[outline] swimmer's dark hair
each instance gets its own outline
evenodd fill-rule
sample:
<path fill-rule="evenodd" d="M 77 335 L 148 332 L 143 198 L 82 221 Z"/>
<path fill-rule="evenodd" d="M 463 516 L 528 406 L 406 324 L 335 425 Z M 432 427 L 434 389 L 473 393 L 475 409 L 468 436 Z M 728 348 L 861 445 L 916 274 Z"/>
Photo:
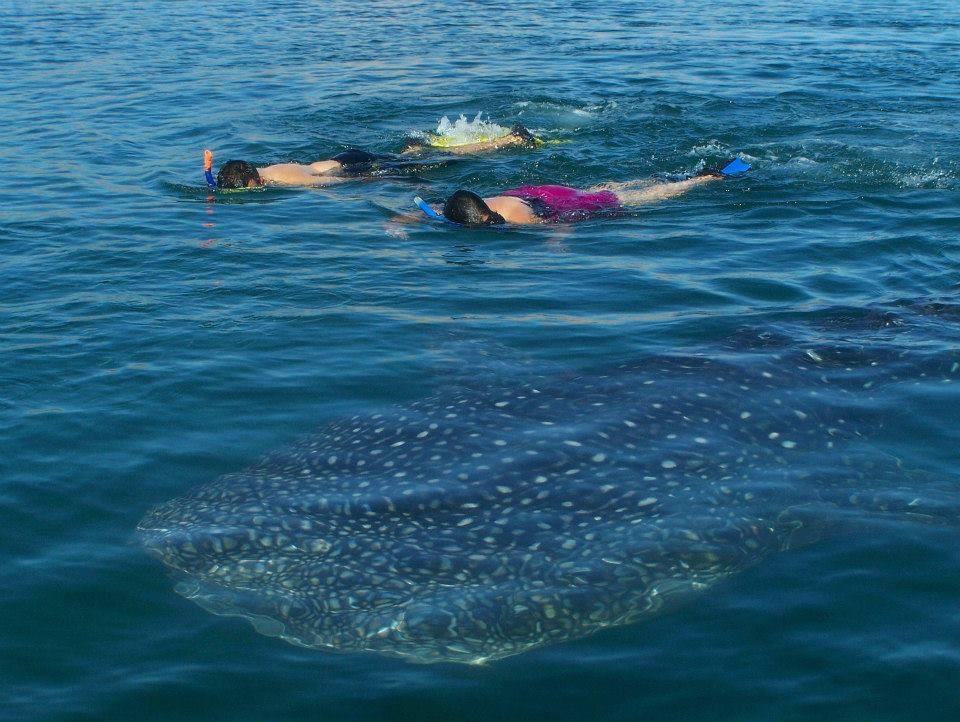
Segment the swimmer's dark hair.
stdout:
<path fill-rule="evenodd" d="M 248 162 L 240 160 L 231 160 L 224 164 L 221 168 L 217 176 L 217 184 L 219 188 L 232 189 L 247 188 L 250 180 L 256 181 L 256 185 L 261 185 L 262 181 L 256 168 Z"/>
<path fill-rule="evenodd" d="M 448 198 L 443 209 L 443 216 L 451 221 L 464 225 L 488 225 L 505 223 L 505 219 L 488 207 L 481 197 L 469 191 L 461 189 L 457 191 Z"/>
<path fill-rule="evenodd" d="M 525 126 L 520 123 L 516 123 L 511 130 L 511 134 L 518 138 L 525 147 L 531 148 L 535 148 L 542 142 L 528 130 Z"/>

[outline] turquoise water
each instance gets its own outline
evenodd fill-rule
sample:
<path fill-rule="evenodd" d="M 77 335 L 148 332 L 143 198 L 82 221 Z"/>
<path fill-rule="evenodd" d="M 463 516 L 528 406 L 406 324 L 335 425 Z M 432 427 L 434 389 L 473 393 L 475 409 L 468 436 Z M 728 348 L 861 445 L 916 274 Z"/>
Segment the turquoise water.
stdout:
<path fill-rule="evenodd" d="M 482 666 L 420 666 L 372 655 L 331 655 L 260 636 L 241 620 L 211 616 L 175 594 L 161 566 L 144 554 L 133 530 L 149 508 L 252 461 L 326 422 L 420 400 L 451 379 L 509 378 L 522 368 L 571 373 L 649 354 L 696 352 L 749 326 L 801 347 L 837 344 L 905 353 L 908 359 L 950 355 L 958 348 L 960 181 L 959 129 L 960 12 L 954 2 L 560 4 L 326 3 L 309 9 L 265 0 L 254 4 L 15 4 L 2 6 L 0 275 L 0 465 L 4 523 L 0 532 L 0 717 L 14 720 L 512 720 L 523 716 L 559 720 L 943 720 L 960 715 L 955 689 L 960 679 L 960 562 L 955 529 L 898 516 L 765 561 L 668 615 Z M 324 158 L 349 146 L 396 151 L 407 131 L 434 129 L 440 117 L 480 112 L 507 126 L 518 120 L 560 144 L 463 161 L 424 173 L 427 183 L 359 182 L 324 190 L 271 190 L 209 201 L 199 181 L 202 148 L 260 163 Z M 417 193 L 433 200 L 462 185 L 485 193 L 526 182 L 591 183 L 689 171 L 737 152 L 755 165 L 750 177 L 708 186 L 628 218 L 498 233 L 416 225 L 399 238 L 384 226 Z M 918 373 L 875 397 L 873 448 L 937 480 L 947 494 L 956 486 L 960 414 L 956 386 Z"/>

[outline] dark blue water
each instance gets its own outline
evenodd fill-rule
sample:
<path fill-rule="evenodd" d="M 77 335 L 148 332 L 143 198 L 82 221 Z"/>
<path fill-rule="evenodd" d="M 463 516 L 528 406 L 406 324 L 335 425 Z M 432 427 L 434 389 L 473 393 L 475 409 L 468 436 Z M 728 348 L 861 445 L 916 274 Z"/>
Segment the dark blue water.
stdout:
<path fill-rule="evenodd" d="M 946 355 L 957 349 L 957 312 L 958 294 L 960 210 L 960 10 L 954 2 L 667 3 L 327 3 L 310 8 L 265 0 L 250 5 L 16 3 L 0 6 L 0 190 L 0 500 L 0 718 L 14 720 L 509 720 L 523 716 L 564 720 L 944 720 L 960 715 L 960 552 L 955 529 L 900 518 L 768 560 L 669 615 L 483 666 L 419 666 L 375 656 L 324 654 L 260 636 L 242 621 L 211 616 L 175 594 L 161 567 L 144 554 L 133 531 L 147 509 L 221 474 L 232 472 L 327 420 L 423 398 L 452 373 L 508 377 L 516 368 L 576 371 L 649 353 L 695 351 L 744 327 L 776 330 L 799 345 L 838 343 Z M 271 190 L 208 201 L 198 182 L 202 148 L 260 163 L 317 160 L 352 145 L 391 152 L 409 130 L 432 130 L 441 116 L 482 111 L 506 126 L 518 120 L 559 144 L 463 161 L 425 174 L 429 183 L 353 183 L 325 190 Z M 434 200 L 462 185 L 484 193 L 530 181 L 580 185 L 689 171 L 738 153 L 755 165 L 748 178 L 708 186 L 623 219 L 496 233 L 417 225 L 398 238 L 384 224 L 417 193 Z M 957 484 L 960 394 L 954 384 L 919 376 L 878 396 L 876 453 L 900 459 L 952 490 Z"/>

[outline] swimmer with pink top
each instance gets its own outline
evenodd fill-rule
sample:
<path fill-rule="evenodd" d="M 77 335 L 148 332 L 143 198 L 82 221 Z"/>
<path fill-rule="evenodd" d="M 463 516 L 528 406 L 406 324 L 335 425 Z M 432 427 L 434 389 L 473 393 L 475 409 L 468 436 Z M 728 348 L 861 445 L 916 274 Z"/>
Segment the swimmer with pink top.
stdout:
<path fill-rule="evenodd" d="M 702 172 L 685 180 L 657 183 L 649 180 L 602 184 L 585 190 L 556 185 L 523 186 L 503 191 L 494 196 L 483 198 L 469 191 L 459 190 L 447 199 L 442 212 L 443 218 L 454 223 L 470 226 L 504 224 L 566 223 L 604 215 L 614 215 L 625 207 L 645 204 L 678 196 L 700 185 L 748 170 L 750 166 L 735 158 L 720 170 Z"/>

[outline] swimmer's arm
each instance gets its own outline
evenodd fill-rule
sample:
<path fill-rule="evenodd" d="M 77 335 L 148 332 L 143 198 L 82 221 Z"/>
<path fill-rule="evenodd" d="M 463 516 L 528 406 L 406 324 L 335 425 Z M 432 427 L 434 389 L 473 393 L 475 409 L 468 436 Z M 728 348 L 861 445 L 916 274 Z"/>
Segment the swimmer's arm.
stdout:
<path fill-rule="evenodd" d="M 405 239 L 409 238 L 409 234 L 405 227 L 412 224 L 420 222 L 424 219 L 421 213 L 403 213 L 391 217 L 389 221 L 385 222 L 383 227 L 387 235 L 401 239 Z"/>
<path fill-rule="evenodd" d="M 396 224 L 407 225 L 420 222 L 425 219 L 422 213 L 401 213 L 403 214 L 398 214 L 390 218 L 387 224 Z"/>
<path fill-rule="evenodd" d="M 555 228 L 546 242 L 546 246 L 554 252 L 565 253 L 569 251 L 566 241 L 573 232 L 573 228 L 568 225 L 562 225 Z"/>

